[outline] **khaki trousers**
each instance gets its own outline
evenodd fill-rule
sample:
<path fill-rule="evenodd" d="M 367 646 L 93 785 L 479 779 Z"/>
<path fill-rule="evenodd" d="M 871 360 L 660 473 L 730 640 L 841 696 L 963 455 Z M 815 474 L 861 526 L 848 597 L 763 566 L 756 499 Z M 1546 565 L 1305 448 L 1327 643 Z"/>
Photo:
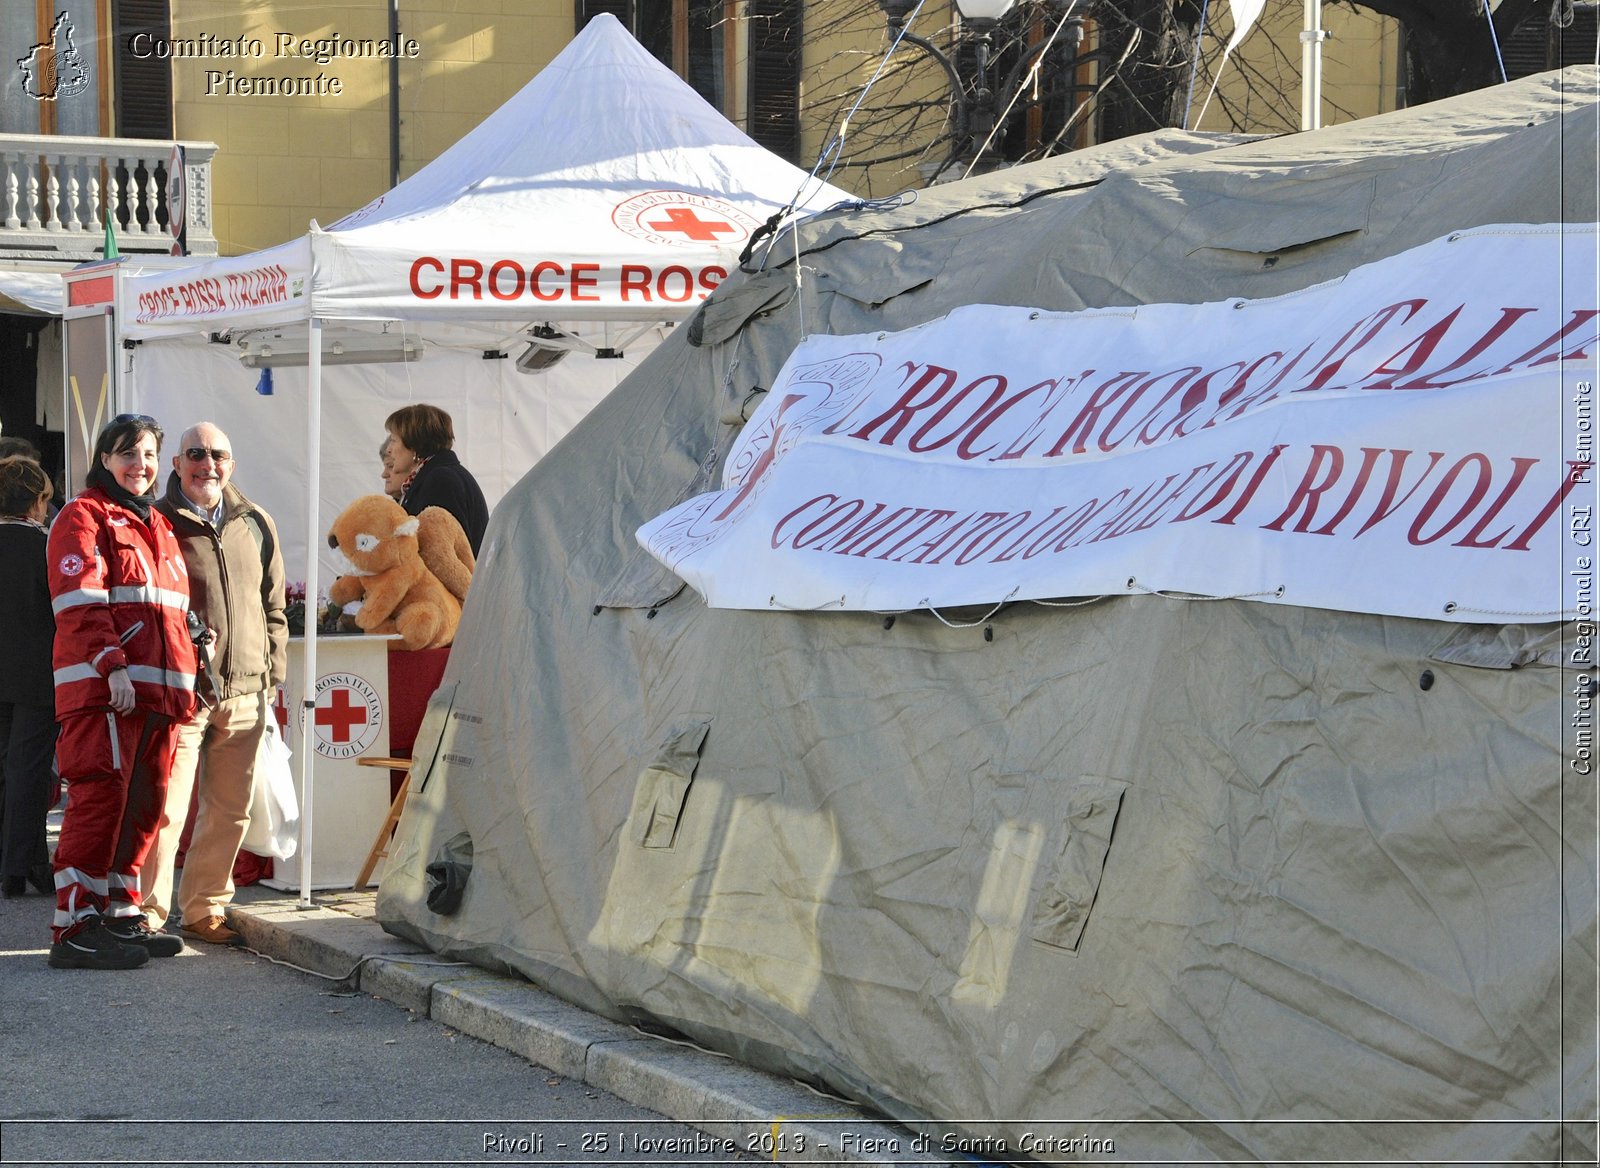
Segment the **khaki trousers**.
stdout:
<path fill-rule="evenodd" d="M 165 807 L 154 845 L 146 864 L 144 908 L 152 928 L 161 929 L 172 914 L 175 857 L 197 781 L 199 794 L 195 823 L 175 901 L 185 924 L 195 924 L 207 916 L 222 916 L 234 893 L 233 866 L 249 823 L 256 754 L 269 715 L 266 692 L 230 698 L 211 709 L 202 708 L 179 728 L 177 748 L 168 785 Z"/>

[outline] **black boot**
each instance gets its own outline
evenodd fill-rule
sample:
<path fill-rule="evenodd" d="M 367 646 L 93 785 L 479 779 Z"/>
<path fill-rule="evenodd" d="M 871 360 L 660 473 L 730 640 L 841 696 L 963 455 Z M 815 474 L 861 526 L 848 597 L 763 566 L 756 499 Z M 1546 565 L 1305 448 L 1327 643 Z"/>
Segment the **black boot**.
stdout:
<path fill-rule="evenodd" d="M 162 958 L 174 956 L 183 950 L 183 940 L 177 935 L 150 929 L 147 916 L 141 914 L 133 917 L 104 918 L 104 928 L 108 934 L 124 944 L 141 947 L 152 957 Z"/>
<path fill-rule="evenodd" d="M 55 968 L 102 969 L 130 969 L 140 967 L 148 962 L 150 955 L 143 947 L 121 943 L 106 930 L 101 920 L 96 918 L 84 928 L 51 946 L 48 963 Z"/>
<path fill-rule="evenodd" d="M 24 896 L 26 883 L 24 877 L 16 876 L 6 876 L 0 879 L 0 894 L 9 899 Z"/>

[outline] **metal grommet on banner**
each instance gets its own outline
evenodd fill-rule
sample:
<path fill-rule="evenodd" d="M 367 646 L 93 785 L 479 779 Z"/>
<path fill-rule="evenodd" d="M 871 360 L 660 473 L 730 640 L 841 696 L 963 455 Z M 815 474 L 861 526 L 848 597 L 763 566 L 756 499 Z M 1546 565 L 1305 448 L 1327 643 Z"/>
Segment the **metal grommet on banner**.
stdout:
<path fill-rule="evenodd" d="M 1458 606 L 1457 603 L 1452 601 L 1453 602 L 1447 602 L 1443 608 L 1443 612 L 1446 614 L 1451 614 L 1457 611 Z"/>

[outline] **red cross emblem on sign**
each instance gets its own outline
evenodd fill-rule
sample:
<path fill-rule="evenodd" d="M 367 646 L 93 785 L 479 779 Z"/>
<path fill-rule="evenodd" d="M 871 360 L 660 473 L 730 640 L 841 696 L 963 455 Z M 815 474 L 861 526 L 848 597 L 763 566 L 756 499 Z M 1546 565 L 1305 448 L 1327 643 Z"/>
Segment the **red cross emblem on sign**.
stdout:
<path fill-rule="evenodd" d="M 365 704 L 357 704 L 352 701 L 351 691 L 343 687 L 331 687 L 329 693 L 329 705 L 325 707 L 320 705 L 315 709 L 315 724 L 320 727 L 331 727 L 329 740 L 336 743 L 348 743 L 352 737 L 351 732 L 354 727 L 366 725 L 368 720 Z"/>
<path fill-rule="evenodd" d="M 678 232 L 695 241 L 714 241 L 720 233 L 733 233 L 737 230 L 731 223 L 721 220 L 699 218 L 691 208 L 679 206 L 666 211 L 666 221 L 647 222 L 646 226 L 658 232 Z"/>

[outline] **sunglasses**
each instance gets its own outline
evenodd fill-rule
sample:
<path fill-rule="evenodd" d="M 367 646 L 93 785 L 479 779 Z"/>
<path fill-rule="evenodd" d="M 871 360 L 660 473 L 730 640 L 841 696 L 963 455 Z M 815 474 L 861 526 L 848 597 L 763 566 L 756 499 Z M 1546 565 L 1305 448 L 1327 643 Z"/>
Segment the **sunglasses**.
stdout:
<path fill-rule="evenodd" d="M 136 423 L 152 427 L 159 427 L 156 419 L 145 414 L 129 413 L 120 413 L 113 418 L 111 424 L 118 425 L 129 423 Z"/>
<path fill-rule="evenodd" d="M 203 462 L 208 456 L 217 464 L 225 463 L 231 460 L 231 454 L 228 450 L 210 449 L 203 447 L 193 447 L 184 449 L 184 455 L 189 461 L 197 463 Z"/>

